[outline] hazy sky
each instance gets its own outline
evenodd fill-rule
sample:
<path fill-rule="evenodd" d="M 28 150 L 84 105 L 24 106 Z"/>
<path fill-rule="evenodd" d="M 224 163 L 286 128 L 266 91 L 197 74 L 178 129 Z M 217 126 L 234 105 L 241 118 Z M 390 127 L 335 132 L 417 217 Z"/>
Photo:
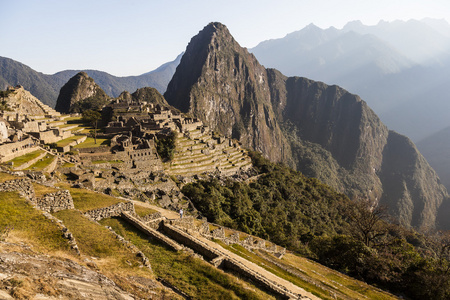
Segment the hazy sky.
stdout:
<path fill-rule="evenodd" d="M 301 29 L 311 23 L 323 28 L 333 27 L 340 28 L 349 21 L 360 20 L 367 25 L 373 25 L 381 21 L 420 19 L 426 17 L 443 18 L 450 22 L 450 0 L 279 0 L 275 1 L 255 0 L 224 0 L 220 1 L 210 0 L 75 0 L 0 0 L 0 56 L 8 57 L 25 64 L 40 72 L 50 74 L 67 69 L 93 69 L 105 71 L 117 76 L 138 75 L 152 70 L 164 63 L 172 60 L 185 49 L 190 39 L 211 21 L 219 21 L 226 25 L 234 37 L 242 46 L 250 48 L 264 40 L 283 37 L 289 33 Z"/>

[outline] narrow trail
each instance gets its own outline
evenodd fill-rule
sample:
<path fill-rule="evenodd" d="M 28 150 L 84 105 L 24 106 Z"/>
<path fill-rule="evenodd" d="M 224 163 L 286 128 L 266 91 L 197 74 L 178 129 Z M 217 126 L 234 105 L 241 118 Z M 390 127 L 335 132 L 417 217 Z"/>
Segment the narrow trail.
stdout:
<path fill-rule="evenodd" d="M 294 284 L 284 279 L 279 277 L 256 264 L 247 260 L 244 258 L 222 247 L 218 244 L 212 241 L 201 236 L 196 235 L 195 238 L 205 243 L 210 247 L 215 249 L 229 257 L 241 263 L 247 267 L 253 270 L 262 275 L 269 280 L 274 282 L 284 287 L 293 293 L 298 294 L 307 299 L 308 298 L 314 300 L 319 300 L 320 298 L 308 292 Z M 179 214 L 173 211 L 167 210 L 150 204 L 137 201 L 133 200 L 132 202 L 139 205 L 153 209 L 161 213 L 163 217 L 165 217 L 170 220 L 179 218 Z"/>

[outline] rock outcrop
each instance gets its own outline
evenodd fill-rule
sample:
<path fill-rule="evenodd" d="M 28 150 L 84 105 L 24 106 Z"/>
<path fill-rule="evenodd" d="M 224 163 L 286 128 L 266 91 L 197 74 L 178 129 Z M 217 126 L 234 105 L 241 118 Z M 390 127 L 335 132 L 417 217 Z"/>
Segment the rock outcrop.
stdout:
<path fill-rule="evenodd" d="M 287 77 L 273 69 L 266 69 L 258 63 L 255 57 L 235 41 L 225 26 L 219 23 L 210 23 L 197 36 L 193 37 L 164 96 L 170 104 L 200 119 L 213 130 L 241 141 L 244 146 L 260 151 L 271 160 L 284 162 L 309 176 L 316 177 L 353 198 L 369 198 L 374 202 L 388 205 L 391 213 L 398 218 L 403 225 L 418 227 L 435 227 L 438 211 L 442 204 L 449 201 L 446 189 L 439 182 L 438 177 L 409 139 L 389 130 L 363 100 L 341 88 L 299 77 Z"/>
<path fill-rule="evenodd" d="M 70 79 L 61 89 L 57 100 L 55 109 L 62 113 L 80 112 L 85 109 L 91 108 L 91 106 L 99 106 L 96 108 L 101 108 L 102 105 L 105 104 L 109 97 L 106 94 L 85 72 L 80 72 Z M 89 101 L 89 104 L 85 103 Z"/>

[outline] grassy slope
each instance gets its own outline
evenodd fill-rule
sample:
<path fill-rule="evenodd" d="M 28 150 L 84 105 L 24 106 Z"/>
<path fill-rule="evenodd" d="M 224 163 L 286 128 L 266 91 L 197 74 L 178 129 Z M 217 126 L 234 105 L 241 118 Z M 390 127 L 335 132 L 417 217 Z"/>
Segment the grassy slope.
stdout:
<path fill-rule="evenodd" d="M 7 227 L 13 228 L 8 236 L 14 240 L 16 239 L 27 242 L 32 245 L 37 249 L 44 252 L 50 252 L 57 251 L 70 252 L 69 246 L 66 240 L 62 238 L 61 233 L 58 228 L 54 223 L 43 216 L 42 213 L 32 207 L 26 200 L 22 198 L 15 192 L 0 192 L 0 231 Z"/>

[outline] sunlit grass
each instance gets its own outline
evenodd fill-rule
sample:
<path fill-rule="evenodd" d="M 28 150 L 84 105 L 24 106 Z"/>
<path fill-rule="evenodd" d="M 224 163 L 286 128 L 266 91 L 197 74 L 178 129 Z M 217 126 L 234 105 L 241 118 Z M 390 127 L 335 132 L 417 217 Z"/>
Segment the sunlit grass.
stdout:
<path fill-rule="evenodd" d="M 64 147 L 80 139 L 82 137 L 78 136 L 74 136 L 58 141 L 56 144 L 57 147 Z"/>
<path fill-rule="evenodd" d="M 23 240 L 32 245 L 38 250 L 46 252 L 53 251 L 61 251 L 70 252 L 70 248 L 67 242 L 67 240 L 63 239 L 61 232 L 54 222 L 44 217 L 41 212 L 35 209 L 24 199 L 16 192 L 0 192 L 0 230 L 3 230 L 6 226 L 13 227 L 11 234 L 17 238 Z"/>
<path fill-rule="evenodd" d="M 95 139 L 91 137 L 87 137 L 87 138 L 84 142 L 74 146 L 74 148 L 87 148 L 105 146 L 109 146 L 110 144 L 110 139 L 99 139 L 98 137 L 95 144 Z"/>
<path fill-rule="evenodd" d="M 58 189 L 33 182 L 32 184 L 35 192 L 35 196 L 37 197 L 41 197 L 49 193 L 53 193 L 58 191 Z"/>
<path fill-rule="evenodd" d="M 151 214 L 158 212 L 159 211 L 150 208 L 135 204 L 135 206 L 134 204 L 136 214 L 141 217 L 144 217 Z"/>
<path fill-rule="evenodd" d="M 110 196 L 103 194 L 84 189 L 70 187 L 68 184 L 60 184 L 59 187 L 69 190 L 72 196 L 73 201 L 75 208 L 83 212 L 104 207 L 106 207 L 122 202 L 126 202 L 126 201 Z"/>
<path fill-rule="evenodd" d="M 29 167 L 26 169 L 31 170 L 40 171 L 47 167 L 48 166 L 56 159 L 57 159 L 56 156 L 50 154 L 46 154 L 46 156 L 41 159 L 40 160 Z"/>
<path fill-rule="evenodd" d="M 141 259 L 136 256 L 129 248 L 118 240 L 109 230 L 102 226 L 85 218 L 80 212 L 73 210 L 64 210 L 53 214 L 58 218 L 61 219 L 74 236 L 77 242 L 80 251 L 83 255 L 91 258 L 95 263 L 103 274 L 114 280 L 121 288 L 135 294 L 141 299 L 148 299 L 152 296 L 145 292 L 136 288 L 130 283 L 129 276 L 137 276 L 150 279 L 154 279 L 154 274 L 150 269 L 143 267 Z"/>
<path fill-rule="evenodd" d="M 13 167 L 18 167 L 38 157 L 45 152 L 42 150 L 37 150 L 26 154 L 19 157 L 17 157 L 7 162 L 11 162 L 13 163 Z"/>
<path fill-rule="evenodd" d="M 334 270 L 328 268 L 315 262 L 293 254 L 288 253 L 283 257 L 282 261 L 285 262 L 303 272 L 310 277 L 324 282 L 339 289 L 340 292 L 345 294 L 354 299 L 377 299 L 381 300 L 388 299 L 397 299 L 395 296 L 371 286 L 365 283 L 352 278 Z"/>

